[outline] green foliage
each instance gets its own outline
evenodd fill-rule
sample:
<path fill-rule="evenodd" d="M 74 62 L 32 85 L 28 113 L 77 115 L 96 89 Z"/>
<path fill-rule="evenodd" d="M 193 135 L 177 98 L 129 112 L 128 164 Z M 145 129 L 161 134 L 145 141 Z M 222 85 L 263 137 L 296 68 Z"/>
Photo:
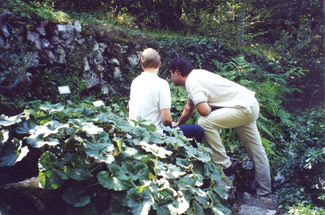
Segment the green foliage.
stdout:
<path fill-rule="evenodd" d="M 321 208 L 313 207 L 310 206 L 312 205 L 305 205 L 300 203 L 300 205 L 298 202 L 297 206 L 295 206 L 291 207 L 288 213 L 288 214 L 301 215 L 321 215 L 325 214 L 325 210 Z"/>
<path fill-rule="evenodd" d="M 290 139 L 282 153 L 285 158 L 278 164 L 280 168 L 279 169 L 281 173 L 285 177 L 287 184 L 278 191 L 280 204 L 281 203 L 282 207 L 288 208 L 288 206 L 300 203 L 319 205 L 323 204 L 325 199 L 325 191 L 324 183 L 325 173 L 324 169 L 325 161 L 325 140 L 324 136 L 325 120 L 325 113 L 323 109 L 319 108 L 314 108 L 295 116 L 296 126 L 289 129 Z"/>
<path fill-rule="evenodd" d="M 38 20 L 49 20 L 54 22 L 63 23 L 69 21 L 70 17 L 65 13 L 61 11 L 58 11 L 54 10 L 53 5 L 50 1 L 41 2 L 37 1 L 34 2 L 34 4 L 27 4 L 23 1 L 19 0 L 5 0 L 3 5 L 1 6 L 4 6 L 9 9 L 13 14 L 30 19 L 32 18 L 36 25 Z"/>
<path fill-rule="evenodd" d="M 208 70 L 213 70 L 214 66 L 213 59 L 218 60 L 223 62 L 225 60 L 225 56 L 229 55 L 231 52 L 222 45 L 222 41 L 218 41 L 217 39 L 201 38 L 194 38 L 174 36 L 174 37 L 170 36 L 162 37 L 153 36 L 153 40 L 157 43 L 157 47 L 153 47 L 158 51 L 161 56 L 162 60 L 162 67 L 160 70 L 160 76 L 165 77 L 169 76 L 168 63 L 173 57 L 177 57 L 182 56 L 186 57 L 190 60 L 194 67 L 204 68 Z"/>
<path fill-rule="evenodd" d="M 127 120 L 114 112 L 115 107 L 95 107 L 87 101 L 86 103 L 72 104 L 65 106 L 61 104 L 48 104 L 35 105 L 30 109 L 26 109 L 19 115 L 11 117 L 2 116 L 0 122 L 1 130 L 1 147 L 5 144 L 13 147 L 0 148 L 1 166 L 11 166 L 18 162 L 22 162 L 29 157 L 29 153 L 20 151 L 18 155 L 21 159 L 16 159 L 18 151 L 14 142 L 18 137 L 22 146 L 34 150 L 39 150 L 40 154 L 38 161 L 40 184 L 46 189 L 63 189 L 63 200 L 78 210 L 82 208 L 97 213 L 101 212 L 109 214 L 158 214 L 162 212 L 169 214 L 230 214 L 231 212 L 227 207 L 224 197 L 224 189 L 220 185 L 223 179 L 223 175 L 220 167 L 213 163 L 208 154 L 209 150 L 197 143 L 198 148 L 194 148 L 186 137 L 177 129 L 166 128 L 171 135 L 167 136 L 144 127 L 132 127 Z M 110 204 L 105 207 L 97 205 L 101 197 Z M 2 156 L 3 153 L 15 155 L 15 160 L 8 156 Z M 66 189 L 66 185 L 70 186 Z"/>

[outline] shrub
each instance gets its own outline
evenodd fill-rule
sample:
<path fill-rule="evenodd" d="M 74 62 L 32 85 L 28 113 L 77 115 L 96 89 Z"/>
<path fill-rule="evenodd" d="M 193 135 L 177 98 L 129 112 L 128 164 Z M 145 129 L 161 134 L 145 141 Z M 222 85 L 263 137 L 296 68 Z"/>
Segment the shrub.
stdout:
<path fill-rule="evenodd" d="M 212 162 L 208 154 L 209 150 L 197 142 L 197 148 L 193 147 L 180 131 L 175 129 L 168 129 L 171 135 L 169 136 L 156 132 L 154 125 L 142 127 L 142 122 L 134 122 L 140 126 L 132 127 L 125 118 L 114 113 L 114 107 L 94 107 L 90 102 L 76 105 L 48 104 L 37 105 L 16 116 L 9 117 L 2 115 L 0 119 L 0 125 L 2 129 L 0 133 L 0 166 L 14 166 L 18 162 L 24 162 L 29 156 L 31 151 L 37 151 L 39 171 L 38 176 L 40 183 L 46 190 L 59 190 L 63 192 L 62 199 L 70 206 L 68 210 L 77 211 L 83 209 L 93 214 L 99 213 L 108 214 L 212 214 L 231 214 L 224 197 L 224 188 L 219 184 L 224 183 L 221 169 Z M 50 202 L 55 207 L 56 203 Z"/>
<path fill-rule="evenodd" d="M 324 136 L 325 120 L 325 111 L 320 108 L 315 108 L 302 112 L 295 116 L 296 126 L 289 129 L 290 139 L 282 153 L 284 159 L 279 164 L 279 170 L 286 180 L 286 184 L 277 191 L 279 195 L 279 201 L 282 207 L 287 208 L 298 203 L 317 205 L 315 206 L 324 204 L 325 198 L 325 190 L 324 183 L 325 173 L 324 169 L 325 161 L 325 140 Z"/>

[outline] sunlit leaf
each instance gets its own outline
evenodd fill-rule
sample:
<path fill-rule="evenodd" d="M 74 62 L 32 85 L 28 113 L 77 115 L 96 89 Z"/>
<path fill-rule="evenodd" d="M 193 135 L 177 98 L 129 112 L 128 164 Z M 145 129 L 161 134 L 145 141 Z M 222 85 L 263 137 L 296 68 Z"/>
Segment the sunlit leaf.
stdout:
<path fill-rule="evenodd" d="M 114 146 L 110 138 L 109 137 L 108 133 L 104 132 L 102 134 L 96 135 L 92 143 L 87 140 L 86 139 L 83 143 L 85 147 L 85 151 L 89 156 L 94 158 L 100 162 L 104 162 L 108 164 L 112 163 L 115 160 L 114 155 Z"/>
<path fill-rule="evenodd" d="M 20 121 L 21 123 L 21 117 L 22 117 L 20 113 L 19 115 L 17 115 L 9 117 L 5 115 L 1 115 L 0 118 L 0 127 L 3 126 L 8 126 L 19 123 Z"/>
<path fill-rule="evenodd" d="M 184 213 L 189 209 L 190 205 L 188 201 L 186 200 L 184 196 L 180 197 L 179 196 L 175 202 L 175 204 L 169 204 L 168 207 L 172 214 L 182 214 Z"/>
<path fill-rule="evenodd" d="M 142 141 L 140 144 L 145 151 L 148 152 L 149 152 L 158 157 L 162 158 L 166 158 L 166 157 L 171 155 L 172 153 L 172 151 L 169 151 L 165 149 L 162 147 L 160 147 L 155 144 L 149 144 L 145 141 Z"/>
<path fill-rule="evenodd" d="M 29 150 L 27 146 L 22 147 L 22 141 L 14 140 L 11 142 L 4 143 L 0 142 L 0 167 L 11 166 L 15 165 L 18 161 L 19 162 L 28 154 Z"/>
<path fill-rule="evenodd" d="M 162 176 L 166 178 L 176 179 L 185 174 L 185 172 L 181 170 L 178 166 L 171 164 L 161 163 L 163 162 L 158 161 L 157 165 L 156 166 L 156 170 L 157 174 Z"/>
<path fill-rule="evenodd" d="M 41 110 L 48 111 L 50 115 L 53 112 L 61 111 L 64 110 L 64 105 L 63 105 L 59 103 L 57 104 L 49 104 L 41 105 L 40 108 Z"/>
<path fill-rule="evenodd" d="M 49 189 L 55 189 L 59 188 L 68 177 L 67 173 L 64 170 L 64 166 L 60 163 L 56 157 L 56 155 L 50 152 L 45 152 L 41 157 L 39 160 L 39 181 L 44 188 Z"/>

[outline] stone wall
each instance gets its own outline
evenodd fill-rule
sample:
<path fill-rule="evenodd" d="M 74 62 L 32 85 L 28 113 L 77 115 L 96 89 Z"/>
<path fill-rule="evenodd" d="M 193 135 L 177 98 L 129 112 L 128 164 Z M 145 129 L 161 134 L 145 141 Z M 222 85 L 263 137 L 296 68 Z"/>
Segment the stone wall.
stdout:
<path fill-rule="evenodd" d="M 145 44 L 144 39 L 140 36 L 131 36 L 120 30 L 115 29 L 110 26 L 93 26 L 87 25 L 79 21 L 73 21 L 65 23 L 56 23 L 46 20 L 35 20 L 23 18 L 13 14 L 7 10 L 3 10 L 0 15 L 0 50 L 1 60 L 3 64 L 1 67 L 4 71 L 0 71 L 0 89 L 12 89 L 17 87 L 24 82 L 38 81 L 31 78 L 34 70 L 46 68 L 54 68 L 55 65 L 71 66 L 71 64 L 79 65 L 78 70 L 82 70 L 77 74 L 82 74 L 80 78 L 85 81 L 87 88 L 96 86 L 100 86 L 104 94 L 109 94 L 110 90 L 114 84 L 120 78 L 139 67 L 139 56 Z M 17 66 L 10 68 L 4 62 L 5 59 L 16 59 Z M 23 54 L 18 52 L 17 44 L 23 44 L 24 48 Z M 23 67 L 22 71 L 17 71 L 19 67 Z M 13 70 L 9 72 L 6 68 Z"/>

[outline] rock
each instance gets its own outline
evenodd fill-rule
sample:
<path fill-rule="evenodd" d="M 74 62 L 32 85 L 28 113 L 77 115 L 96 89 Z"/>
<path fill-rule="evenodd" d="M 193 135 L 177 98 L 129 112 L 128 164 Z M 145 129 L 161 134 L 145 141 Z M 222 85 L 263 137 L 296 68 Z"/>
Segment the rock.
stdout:
<path fill-rule="evenodd" d="M 53 53 L 53 52 L 49 50 L 45 50 L 46 55 L 49 59 L 50 63 L 53 64 L 53 62 L 56 62 L 56 58 Z"/>
<path fill-rule="evenodd" d="M 79 34 L 82 30 L 82 27 L 81 22 L 77 21 L 75 21 L 74 24 L 74 28 Z"/>
<path fill-rule="evenodd" d="M 10 34 L 8 30 L 7 25 L 1 25 L 0 28 L 3 33 L 3 34 L 7 39 L 10 35 Z"/>
<path fill-rule="evenodd" d="M 40 35 L 38 33 L 29 31 L 27 33 L 27 40 L 31 41 L 33 45 L 35 45 L 36 48 L 40 50 L 42 48 L 40 39 Z"/>
<path fill-rule="evenodd" d="M 66 26 L 61 24 L 58 24 L 57 27 L 57 29 L 59 33 L 62 32 L 66 32 L 67 30 Z"/>
<path fill-rule="evenodd" d="M 116 67 L 114 71 L 114 78 L 117 78 L 121 77 L 121 69 L 120 71 L 119 67 Z"/>
<path fill-rule="evenodd" d="M 84 71 L 89 71 L 90 69 L 89 63 L 87 57 L 84 57 L 83 62 L 84 60 Z"/>
<path fill-rule="evenodd" d="M 99 64 L 103 63 L 104 59 L 104 58 L 101 52 L 97 52 L 95 56 L 93 61 L 95 65 L 99 65 Z"/>
<path fill-rule="evenodd" d="M 82 39 L 78 39 L 77 42 L 80 46 L 82 44 L 86 41 L 85 40 L 83 37 Z"/>
<path fill-rule="evenodd" d="M 236 197 L 238 197 L 236 200 L 237 210 L 235 211 L 239 211 L 238 215 L 271 215 L 280 214 L 278 210 L 277 204 L 276 197 L 273 193 L 267 197 L 262 197 L 254 195 L 244 192 L 245 193 L 241 193 Z"/>
<path fill-rule="evenodd" d="M 101 65 L 97 65 L 96 68 L 99 72 L 101 72 L 105 70 L 105 68 Z"/>
<path fill-rule="evenodd" d="M 55 52 L 56 57 L 57 61 L 57 63 L 64 64 L 66 63 L 66 55 L 65 51 L 63 47 L 59 45 L 59 46 L 56 47 Z"/>
<path fill-rule="evenodd" d="M 107 48 L 107 44 L 103 43 L 99 43 L 98 46 L 99 44 L 99 51 L 102 53 L 104 53 L 105 49 Z"/>
<path fill-rule="evenodd" d="M 121 52 L 123 54 L 127 53 L 128 47 L 129 46 L 125 46 L 118 44 L 116 44 L 116 45 Z"/>
<path fill-rule="evenodd" d="M 42 49 L 54 48 L 53 47 L 52 45 L 47 39 L 43 38 L 41 40 L 41 45 Z"/>
<path fill-rule="evenodd" d="M 252 206 L 266 208 L 264 209 L 276 210 L 277 208 L 276 196 L 272 194 L 268 197 L 262 197 L 254 195 L 244 192 L 240 201 L 243 205 L 244 204 Z"/>
<path fill-rule="evenodd" d="M 36 29 L 40 35 L 45 36 L 46 36 L 46 32 L 45 28 L 48 23 L 48 21 L 44 21 L 40 23 L 40 24 Z"/>
<path fill-rule="evenodd" d="M 95 40 L 94 42 L 94 46 L 92 51 L 94 52 L 99 51 L 99 46 L 97 42 Z"/>
<path fill-rule="evenodd" d="M 113 63 L 113 64 L 120 65 L 119 61 L 115 58 L 109 61 Z"/>
<path fill-rule="evenodd" d="M 55 46 L 62 43 L 63 42 L 61 38 L 57 36 L 54 36 L 51 38 L 50 39 L 51 44 Z"/>
<path fill-rule="evenodd" d="M 39 182 L 38 177 L 32 177 L 34 178 L 27 179 L 19 182 L 7 184 L 3 186 L 3 189 L 13 189 L 30 188 L 34 188 L 38 189 L 41 188 Z"/>
<path fill-rule="evenodd" d="M 139 60 L 140 58 L 136 55 L 132 55 L 128 57 L 128 61 L 130 62 L 131 66 L 133 66 L 133 67 L 138 65 L 139 64 Z"/>
<path fill-rule="evenodd" d="M 100 81 L 98 75 L 93 71 L 88 71 L 88 72 L 84 74 L 84 77 L 87 87 L 90 88 L 100 83 Z"/>
<path fill-rule="evenodd" d="M 275 210 L 263 209 L 263 208 L 247 205 L 241 205 L 240 208 L 239 215 L 274 215 L 278 212 Z"/>

